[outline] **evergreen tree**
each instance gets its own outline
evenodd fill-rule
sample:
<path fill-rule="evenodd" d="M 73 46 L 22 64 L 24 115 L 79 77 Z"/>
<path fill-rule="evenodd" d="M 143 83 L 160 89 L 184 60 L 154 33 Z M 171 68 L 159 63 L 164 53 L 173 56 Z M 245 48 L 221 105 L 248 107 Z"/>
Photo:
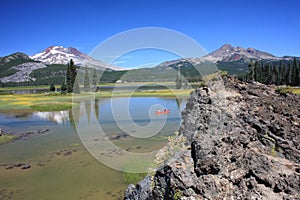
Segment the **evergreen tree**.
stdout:
<path fill-rule="evenodd" d="M 282 72 L 283 74 L 282 62 L 281 61 L 279 62 L 278 73 L 277 79 L 276 83 L 277 81 L 276 85 L 281 85 L 282 83 Z"/>
<path fill-rule="evenodd" d="M 272 71 L 272 82 L 271 80 L 272 83 L 271 84 L 279 85 L 279 80 L 280 82 L 279 78 L 279 74 L 277 68 L 277 67 L 274 63 Z"/>
<path fill-rule="evenodd" d="M 283 64 L 281 76 L 281 85 L 287 84 L 286 83 L 286 81 L 285 76 L 287 72 L 286 70 L 286 66 L 287 65 Z"/>
<path fill-rule="evenodd" d="M 300 80 L 299 79 L 299 70 L 297 64 L 296 58 L 294 58 L 293 65 L 291 73 L 291 84 L 292 86 L 296 86 L 299 85 Z"/>
<path fill-rule="evenodd" d="M 72 59 L 70 61 L 71 78 L 72 86 L 74 87 L 75 82 L 77 75 L 77 70 Z"/>
<path fill-rule="evenodd" d="M 71 79 L 71 72 L 70 63 L 68 63 L 66 77 L 67 91 L 67 93 L 72 93 L 73 91 L 73 85 Z"/>
<path fill-rule="evenodd" d="M 249 72 L 249 80 L 253 81 L 255 76 L 254 71 L 254 69 L 252 61 L 251 61 L 248 66 Z"/>
<path fill-rule="evenodd" d="M 295 77 L 294 82 L 295 80 L 294 84 L 295 82 L 295 86 L 300 86 L 300 72 L 299 67 L 296 67 L 295 73 Z"/>
<path fill-rule="evenodd" d="M 291 85 L 291 78 L 290 73 L 291 75 L 291 71 L 290 62 L 287 67 L 287 69 L 285 75 L 285 81 L 286 85 Z"/>
<path fill-rule="evenodd" d="M 182 87 L 182 80 L 180 74 L 180 67 L 178 67 L 178 73 L 175 81 L 176 85 L 176 89 L 181 89 Z"/>
<path fill-rule="evenodd" d="M 264 64 L 262 61 L 259 68 L 260 68 L 260 82 L 265 84 L 266 80 L 266 78 L 264 70 L 266 70 L 264 68 Z"/>
<path fill-rule="evenodd" d="M 61 94 L 65 94 L 67 90 L 67 88 L 64 80 L 61 85 Z"/>
<path fill-rule="evenodd" d="M 90 82 L 88 70 L 86 65 L 85 73 L 84 82 L 84 89 L 85 91 L 89 91 L 90 87 Z"/>
<path fill-rule="evenodd" d="M 265 84 L 269 85 L 270 84 L 272 83 L 272 71 L 269 63 L 268 62 L 265 66 L 264 70 L 265 74 L 264 72 L 265 76 Z"/>
<path fill-rule="evenodd" d="M 98 79 L 96 71 L 96 69 L 93 70 L 92 78 L 92 82 L 93 90 L 96 91 L 97 87 Z"/>
<path fill-rule="evenodd" d="M 298 72 L 299 79 L 300 77 L 300 60 L 299 63 L 298 68 L 299 74 Z M 299 81 L 298 86 L 300 86 L 300 79 Z"/>
<path fill-rule="evenodd" d="M 255 61 L 254 66 L 254 80 L 258 82 L 261 82 L 260 76 L 262 76 L 260 74 L 261 70 L 259 68 L 258 61 Z"/>
<path fill-rule="evenodd" d="M 77 74 L 77 70 L 72 59 L 71 59 L 68 65 L 66 77 L 67 88 L 67 92 L 70 93 L 74 92 L 74 89 L 73 89 L 75 82 Z M 78 87 L 75 89 L 79 89 L 79 85 L 77 81 L 76 85 L 77 83 L 76 87 Z M 77 90 L 77 93 L 81 91 Z"/>
<path fill-rule="evenodd" d="M 55 92 L 55 88 L 54 84 L 51 84 L 49 89 L 51 92 Z"/>

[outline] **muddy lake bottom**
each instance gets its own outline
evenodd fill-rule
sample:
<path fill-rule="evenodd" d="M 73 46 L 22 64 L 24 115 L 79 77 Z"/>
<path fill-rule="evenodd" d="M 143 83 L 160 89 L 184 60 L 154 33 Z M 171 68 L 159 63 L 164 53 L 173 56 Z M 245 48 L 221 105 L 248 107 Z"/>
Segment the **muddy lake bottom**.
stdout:
<path fill-rule="evenodd" d="M 77 110 L 53 112 L 27 112 L 23 114 L 19 112 L 7 112 L 0 114 L 0 128 L 9 132 L 19 134 L 26 132 L 36 132 L 40 130 L 50 129 L 46 133 L 25 137 L 10 143 L 0 144 L 0 199 L 28 200 L 37 199 L 88 199 L 122 199 L 125 190 L 129 183 L 124 180 L 124 172 L 110 168 L 98 160 L 91 153 L 76 130 L 76 124 L 84 124 L 86 127 L 84 135 L 96 131 L 92 128 L 96 121 L 105 133 L 107 138 L 120 149 L 130 152 L 142 154 L 148 152 L 159 151 L 167 142 L 167 137 L 174 134 L 180 124 L 180 113 L 185 105 L 185 101 L 179 102 L 171 98 L 144 97 L 146 98 L 117 98 L 113 103 L 107 100 L 93 100 L 81 102 Z M 130 136 L 120 128 L 114 119 L 112 105 L 119 107 L 125 104 L 129 102 L 129 112 L 135 125 L 146 126 L 152 121 L 166 120 L 164 125 L 155 136 L 147 138 L 138 138 Z M 171 110 L 170 116 L 150 116 L 156 109 L 154 105 L 160 105 Z M 123 124 L 136 134 L 136 127 L 130 127 L 128 120 L 121 119 L 119 123 Z M 118 160 L 118 151 L 112 150 L 105 155 Z M 30 165 L 26 170 L 21 168 L 25 165 Z M 100 136 L 92 142 L 100 140 Z"/>

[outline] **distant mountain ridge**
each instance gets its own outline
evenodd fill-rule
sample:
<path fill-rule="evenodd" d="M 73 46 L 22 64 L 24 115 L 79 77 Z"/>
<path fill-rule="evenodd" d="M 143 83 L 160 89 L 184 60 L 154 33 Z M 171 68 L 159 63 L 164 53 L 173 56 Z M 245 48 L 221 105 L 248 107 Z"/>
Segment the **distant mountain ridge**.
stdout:
<path fill-rule="evenodd" d="M 240 74 L 246 72 L 250 61 L 276 62 L 283 61 L 286 65 L 293 57 L 288 56 L 278 57 L 272 54 L 251 48 L 234 47 L 229 44 L 225 44 L 218 49 L 202 57 L 190 58 L 185 58 L 168 61 L 162 63 L 153 68 L 146 68 L 130 70 L 117 73 L 117 71 L 126 70 L 115 66 L 108 65 L 103 62 L 94 59 L 72 47 L 67 48 L 60 46 L 50 46 L 43 51 L 32 56 L 29 56 L 23 53 L 18 52 L 8 56 L 0 57 L 0 84 L 5 85 L 21 85 L 34 85 L 55 83 L 60 84 L 65 77 L 66 69 L 66 65 L 72 58 L 76 66 L 82 67 L 95 68 L 100 72 L 105 70 L 113 73 L 106 73 L 110 77 L 107 79 L 112 81 L 120 79 L 124 81 L 172 81 L 176 75 L 179 68 L 184 76 L 198 76 L 209 73 L 213 70 L 218 69 L 229 72 L 231 74 Z M 84 69 L 80 70 L 84 73 Z M 123 76 L 124 72 L 127 76 Z"/>
<path fill-rule="evenodd" d="M 247 49 L 240 47 L 234 47 L 229 44 L 226 44 L 216 50 L 201 58 L 202 60 L 215 62 L 222 61 L 227 61 L 225 62 L 232 61 L 236 61 L 242 59 L 266 60 L 274 60 L 285 59 L 281 57 L 277 57 L 269 53 L 254 49 L 255 48 L 247 48 Z"/>
<path fill-rule="evenodd" d="M 192 65 L 202 67 L 206 65 L 206 67 L 211 63 L 215 64 L 219 70 L 227 71 L 230 74 L 235 74 L 235 75 L 243 73 L 248 70 L 248 66 L 249 62 L 254 61 L 273 62 L 271 63 L 282 61 L 286 63 L 292 60 L 294 58 L 290 56 L 278 57 L 273 55 L 269 53 L 251 48 L 234 47 L 229 44 L 225 44 L 216 50 L 202 57 L 194 58 L 185 58 L 169 61 L 164 62 L 155 67 L 160 69 L 163 68 L 167 69 L 169 68 L 173 68 L 175 69 L 179 67 L 182 69 L 186 69 L 188 66 L 190 70 L 191 68 L 196 68 L 190 66 Z"/>
<path fill-rule="evenodd" d="M 157 67 L 167 67 L 178 63 L 187 62 L 192 62 L 190 63 L 196 64 L 208 62 L 218 63 L 223 62 L 246 62 L 263 60 L 268 61 L 288 60 L 292 60 L 293 57 L 288 56 L 280 57 L 275 56 L 269 53 L 254 49 L 255 48 L 250 48 L 234 47 L 229 44 L 225 44 L 216 50 L 202 57 L 190 58 L 185 58 L 174 60 L 164 62 L 158 65 Z"/>

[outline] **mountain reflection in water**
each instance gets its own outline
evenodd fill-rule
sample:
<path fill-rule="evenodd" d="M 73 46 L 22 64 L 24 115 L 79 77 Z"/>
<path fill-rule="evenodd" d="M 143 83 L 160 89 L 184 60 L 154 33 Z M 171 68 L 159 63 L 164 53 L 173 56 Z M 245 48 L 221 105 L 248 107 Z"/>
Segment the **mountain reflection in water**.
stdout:
<path fill-rule="evenodd" d="M 64 124 L 69 121 L 69 111 L 57 111 L 53 112 L 37 112 L 33 113 L 34 116 L 40 118 L 40 119 L 44 119 L 49 120 L 58 124 Z"/>

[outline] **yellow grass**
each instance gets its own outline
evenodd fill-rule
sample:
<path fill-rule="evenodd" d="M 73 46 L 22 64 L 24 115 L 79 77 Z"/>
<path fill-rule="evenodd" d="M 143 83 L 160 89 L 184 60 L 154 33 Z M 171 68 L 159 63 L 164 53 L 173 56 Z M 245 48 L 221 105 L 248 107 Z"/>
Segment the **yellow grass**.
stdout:
<path fill-rule="evenodd" d="M 292 92 L 296 94 L 300 95 L 300 88 L 292 88 Z"/>

